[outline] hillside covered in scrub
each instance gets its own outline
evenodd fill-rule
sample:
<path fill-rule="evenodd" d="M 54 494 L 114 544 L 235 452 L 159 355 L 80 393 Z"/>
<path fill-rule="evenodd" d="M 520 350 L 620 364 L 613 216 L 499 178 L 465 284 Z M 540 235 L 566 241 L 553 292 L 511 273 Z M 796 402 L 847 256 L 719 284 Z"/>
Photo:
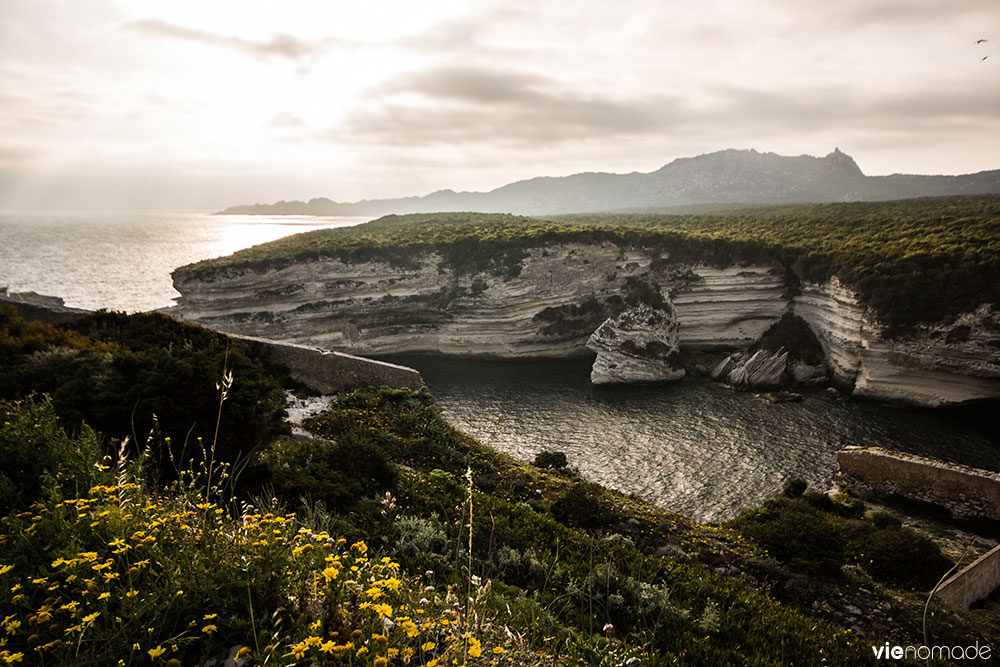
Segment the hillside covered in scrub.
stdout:
<path fill-rule="evenodd" d="M 30 664 L 200 664 L 234 654 L 245 665 L 637 664 L 875 664 L 870 645 L 888 640 L 906 643 L 919 639 L 925 593 L 952 563 L 935 543 L 853 499 L 834 499 L 797 488 L 726 525 L 708 526 L 585 481 L 555 452 L 528 465 L 492 451 L 445 423 L 428 392 L 365 387 L 338 396 L 304 424 L 307 435 L 290 435 L 282 406 L 285 391 L 309 392 L 251 356 L 239 341 L 159 315 L 96 313 L 66 327 L 26 322 L 6 306 L 0 312 L 0 510 L 0 611 L 5 639 L 0 660 Z M 930 628 L 936 641 L 967 644 L 1000 636 L 997 615 L 983 608 L 960 616 L 933 605 Z"/>

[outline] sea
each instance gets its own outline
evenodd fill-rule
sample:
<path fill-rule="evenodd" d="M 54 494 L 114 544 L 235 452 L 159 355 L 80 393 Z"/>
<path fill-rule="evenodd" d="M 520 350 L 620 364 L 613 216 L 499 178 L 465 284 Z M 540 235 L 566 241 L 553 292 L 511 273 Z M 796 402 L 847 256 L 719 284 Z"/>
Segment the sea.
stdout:
<path fill-rule="evenodd" d="M 830 490 L 837 469 L 836 450 L 849 445 L 878 446 L 1000 471 L 1000 428 L 994 414 L 975 409 L 924 410 L 889 406 L 874 402 L 809 394 L 799 403 L 772 404 L 755 395 L 693 377 L 668 385 L 595 387 L 589 383 L 589 358 L 555 361 L 490 361 L 407 355 L 387 359 L 419 369 L 449 422 L 491 446 L 528 462 L 540 451 L 562 451 L 585 477 L 708 522 L 723 521 L 779 492 L 788 480 L 801 477 L 817 490 Z M 272 216 L 215 216 L 205 211 L 120 213 L 0 213 L 0 287 L 60 296 L 68 306 L 135 312 L 169 307 L 177 295 L 169 276 L 174 268 L 296 233 L 359 224 L 368 218 Z"/>

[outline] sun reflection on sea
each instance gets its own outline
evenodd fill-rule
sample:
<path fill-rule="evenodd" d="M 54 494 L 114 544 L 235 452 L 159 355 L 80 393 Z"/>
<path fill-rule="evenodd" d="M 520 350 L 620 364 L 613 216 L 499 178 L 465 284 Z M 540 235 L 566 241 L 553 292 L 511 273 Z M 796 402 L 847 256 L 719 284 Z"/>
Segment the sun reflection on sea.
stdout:
<path fill-rule="evenodd" d="M 367 221 L 366 217 L 324 217 L 302 216 L 225 216 L 228 225 L 218 227 L 219 237 L 207 245 L 208 257 L 215 257 L 229 255 L 239 250 L 287 236 L 321 229 L 351 226 Z"/>

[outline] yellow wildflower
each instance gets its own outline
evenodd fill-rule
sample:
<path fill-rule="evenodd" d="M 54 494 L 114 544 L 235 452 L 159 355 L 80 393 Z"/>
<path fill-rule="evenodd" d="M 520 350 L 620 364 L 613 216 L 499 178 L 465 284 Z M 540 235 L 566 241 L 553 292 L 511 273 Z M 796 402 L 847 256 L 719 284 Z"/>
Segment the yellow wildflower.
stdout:
<path fill-rule="evenodd" d="M 156 647 L 147 651 L 152 659 L 156 659 L 167 650 L 161 646 Z"/>

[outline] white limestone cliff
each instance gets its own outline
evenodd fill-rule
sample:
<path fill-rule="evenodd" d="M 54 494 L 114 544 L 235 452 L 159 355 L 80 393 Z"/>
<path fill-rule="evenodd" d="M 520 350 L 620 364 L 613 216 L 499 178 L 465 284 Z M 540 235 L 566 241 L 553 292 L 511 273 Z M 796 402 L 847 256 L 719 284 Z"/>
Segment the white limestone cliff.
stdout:
<path fill-rule="evenodd" d="M 177 270 L 173 281 L 180 294 L 176 315 L 220 330 L 283 340 L 365 355 L 416 352 L 508 358 L 555 358 L 587 354 L 587 342 L 608 318 L 622 312 L 624 298 L 639 285 L 647 285 L 672 299 L 679 352 L 745 349 L 787 311 L 805 319 L 822 344 L 829 371 L 840 386 L 862 396 L 932 406 L 1000 396 L 1000 315 L 986 306 L 947 325 L 920 327 L 898 339 L 890 339 L 857 295 L 834 279 L 822 284 L 802 284 L 793 297 L 780 267 L 759 265 L 720 267 L 674 263 L 667 257 L 655 257 L 640 248 L 623 248 L 611 243 L 565 243 L 526 249 L 518 275 L 456 274 L 434 252 L 416 256 L 404 269 L 379 260 L 352 264 L 325 258 L 268 269 Z M 643 378 L 642 363 L 630 361 L 630 376 Z"/>

